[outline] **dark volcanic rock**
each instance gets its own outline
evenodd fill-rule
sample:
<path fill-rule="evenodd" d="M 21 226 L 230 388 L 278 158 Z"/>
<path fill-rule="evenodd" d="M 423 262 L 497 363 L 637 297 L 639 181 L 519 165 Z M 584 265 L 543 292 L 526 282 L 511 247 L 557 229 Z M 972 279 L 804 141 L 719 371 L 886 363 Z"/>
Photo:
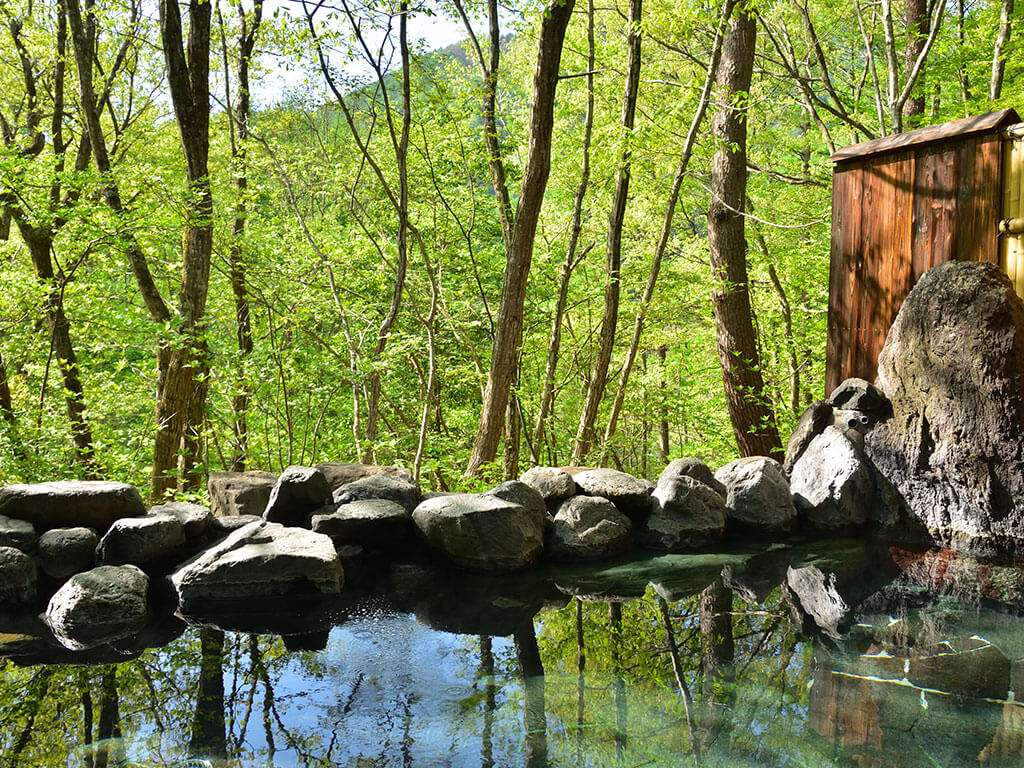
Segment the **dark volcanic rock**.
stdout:
<path fill-rule="evenodd" d="M 421 501 L 421 489 L 412 479 L 397 474 L 377 473 L 338 487 L 333 493 L 333 502 L 343 504 L 358 500 L 375 499 L 384 499 L 397 503 L 411 513 Z"/>
<path fill-rule="evenodd" d="M 486 495 L 490 495 L 522 506 L 531 512 L 540 516 L 546 516 L 547 509 L 545 500 L 541 494 L 528 484 L 514 480 L 505 482 L 486 492 Z"/>
<path fill-rule="evenodd" d="M 93 529 L 82 527 L 67 528 L 53 529 L 42 534 L 37 541 L 37 551 L 40 567 L 45 574 L 54 579 L 64 579 L 74 574 L 92 569 L 95 564 L 95 552 L 100 539 Z"/>
<path fill-rule="evenodd" d="M 368 477 L 379 474 L 391 475 L 401 477 L 411 482 L 414 476 L 408 469 L 394 466 L 378 465 L 344 462 L 331 462 L 316 465 L 316 469 L 322 473 L 333 491 L 346 484 Z"/>
<path fill-rule="evenodd" d="M 582 561 L 606 558 L 623 553 L 629 546 L 632 530 L 631 521 L 612 503 L 605 498 L 586 496 L 575 496 L 563 502 L 559 507 L 547 536 L 546 555 L 552 559 L 563 561 Z"/>
<path fill-rule="evenodd" d="M 224 517 L 240 515 L 262 515 L 278 476 L 272 473 L 261 471 L 248 471 L 246 472 L 215 472 L 210 474 L 208 485 L 211 503 L 211 512 L 214 517 Z"/>
<path fill-rule="evenodd" d="M 405 508 L 393 501 L 385 499 L 366 499 L 339 505 L 333 512 L 333 505 L 324 508 L 325 512 L 316 514 L 312 517 L 312 530 L 330 537 L 336 547 L 354 545 L 369 549 L 385 548 L 392 552 L 404 548 L 411 536 L 413 528 L 411 515 Z"/>
<path fill-rule="evenodd" d="M 879 358 L 877 385 L 892 401 L 893 417 L 868 434 L 867 451 L 877 468 L 890 480 L 911 510 L 940 540 L 979 550 L 1019 547 L 1024 537 L 1024 306 L 1006 275 L 994 264 L 953 261 L 934 267 L 922 277 L 902 305 Z"/>
<path fill-rule="evenodd" d="M 273 488 L 262 516 L 266 521 L 291 526 L 308 527 L 311 515 L 316 511 L 331 501 L 331 489 L 326 479 L 320 471 L 313 467 L 293 466 L 288 467 L 278 479 Z"/>
<path fill-rule="evenodd" d="M 157 514 L 139 518 L 129 518 L 116 521 L 101 539 L 97 552 L 100 562 L 106 565 L 118 565 L 133 564 L 141 567 L 167 560 L 175 551 L 184 546 L 186 540 L 184 526 L 176 517 L 166 514 Z"/>
<path fill-rule="evenodd" d="M 31 604 L 36 598 L 36 567 L 31 558 L 23 552 L 13 547 L 0 547 L 0 607 L 17 607 Z"/>
<path fill-rule="evenodd" d="M 445 559 L 466 568 L 487 571 L 513 571 L 525 568 L 537 561 L 542 552 L 546 514 L 528 510 L 520 505 L 487 495 L 454 494 L 424 501 L 413 512 L 413 520 L 430 549 Z"/>
<path fill-rule="evenodd" d="M 128 637 L 143 628 L 149 615 L 147 599 L 149 579 L 140 569 L 130 566 L 102 566 L 73 576 L 51 597 L 44 618 L 56 637 L 68 649 L 82 650 Z"/>
<path fill-rule="evenodd" d="M 186 539 L 190 542 L 200 540 L 207 535 L 213 523 L 214 517 L 209 509 L 200 505 L 184 502 L 170 502 L 150 508 L 149 515 L 164 515 L 172 517 L 182 524 Z"/>
<path fill-rule="evenodd" d="M 33 524 L 27 521 L 0 515 L 0 546 L 7 546 L 16 548 L 29 554 L 36 545 L 36 534 Z"/>
<path fill-rule="evenodd" d="M 55 481 L 28 485 L 11 485 L 0 489 L 0 515 L 30 521 L 38 531 L 61 527 L 85 526 L 105 531 L 113 521 L 121 518 L 142 516 L 146 511 L 138 490 L 127 483 L 100 481 Z"/>

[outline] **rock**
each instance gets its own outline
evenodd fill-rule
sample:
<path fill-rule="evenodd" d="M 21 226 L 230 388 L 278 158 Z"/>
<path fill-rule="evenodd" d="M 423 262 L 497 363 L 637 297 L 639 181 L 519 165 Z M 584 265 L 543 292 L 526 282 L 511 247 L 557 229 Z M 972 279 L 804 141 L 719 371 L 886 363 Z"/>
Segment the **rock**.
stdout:
<path fill-rule="evenodd" d="M 565 499 L 576 494 L 577 490 L 575 482 L 570 474 L 562 469 L 554 467 L 533 467 L 525 472 L 520 478 L 521 482 L 531 487 L 539 493 L 544 500 L 546 505 L 557 506 Z"/>
<path fill-rule="evenodd" d="M 390 552 L 405 546 L 413 532 L 412 520 L 410 512 L 396 502 L 385 499 L 366 499 L 339 505 L 334 510 L 333 505 L 323 508 L 334 511 L 315 514 L 311 522 L 313 531 L 330 537 L 336 547 L 355 545 L 368 549 L 386 549 Z"/>
<path fill-rule="evenodd" d="M 138 518 L 124 519 L 116 521 L 101 539 L 97 551 L 98 560 L 105 565 L 127 565 L 148 566 L 168 560 L 177 550 L 185 545 L 185 529 L 181 522 L 175 517 L 169 514 L 159 514 Z"/>
<path fill-rule="evenodd" d="M 323 594 L 337 594 L 343 583 L 343 571 L 333 544 L 328 536 L 311 531 L 259 520 L 234 531 L 223 540 L 186 562 L 171 575 L 170 580 L 178 595 L 181 605 L 212 598 L 265 597 L 283 596 L 305 588 Z"/>
<path fill-rule="evenodd" d="M 1024 537 L 1024 373 L 1024 306 L 1006 275 L 994 264 L 953 261 L 936 266 L 925 274 L 903 302 L 879 358 L 877 386 L 892 401 L 893 417 L 870 432 L 865 449 L 877 468 L 894 485 L 911 510 L 939 540 L 976 550 L 1017 548 Z"/>
<path fill-rule="evenodd" d="M 686 457 L 674 460 L 667 465 L 659 477 L 658 484 L 683 476 L 688 476 L 710 487 L 722 496 L 723 500 L 727 497 L 726 487 L 716 479 L 715 475 L 709 467 L 699 459 L 690 457 Z"/>
<path fill-rule="evenodd" d="M 50 599 L 44 618 L 58 640 L 66 647 L 73 650 L 84 650 L 125 638 L 139 632 L 145 625 L 149 616 L 147 598 L 149 580 L 145 573 L 132 565 L 120 566 L 103 566 L 72 576 Z"/>
<path fill-rule="evenodd" d="M 727 489 L 727 518 L 744 526 L 767 531 L 785 531 L 792 528 L 796 519 L 796 511 L 790 490 L 790 485 L 783 472 L 782 466 L 775 460 L 767 457 L 744 457 L 729 463 L 718 470 L 714 475 Z"/>
<path fill-rule="evenodd" d="M 291 526 L 308 527 L 311 515 L 317 510 L 331 501 L 331 489 L 322 473 L 313 467 L 293 466 L 288 467 L 278 479 L 273 488 L 262 516 L 265 521 Z"/>
<path fill-rule="evenodd" d="M 430 499 L 421 503 L 413 512 L 413 520 L 431 550 L 443 558 L 463 567 L 483 571 L 513 571 L 525 568 L 537 561 L 543 550 L 543 538 L 546 516 L 494 496 L 463 494 Z"/>
<path fill-rule="evenodd" d="M 635 522 L 642 521 L 650 510 L 649 499 L 654 485 L 646 479 L 640 479 L 626 473 L 611 469 L 602 468 L 583 471 L 574 476 L 575 483 L 584 495 L 603 497 L 611 501 L 627 516 Z"/>
<path fill-rule="evenodd" d="M 509 480 L 486 492 L 486 494 L 522 506 L 532 513 L 543 517 L 547 517 L 547 508 L 544 497 L 531 486 L 520 481 Z"/>
<path fill-rule="evenodd" d="M 640 542 L 645 547 L 659 551 L 677 552 L 703 545 L 718 538 L 724 532 L 726 517 L 726 507 L 722 496 L 710 487 L 686 474 L 667 478 L 659 482 L 650 500 L 651 512 L 640 532 Z"/>
<path fill-rule="evenodd" d="M 342 504 L 364 499 L 385 499 L 397 503 L 411 513 L 421 501 L 421 492 L 419 487 L 414 481 L 401 475 L 393 474 L 377 473 L 338 487 L 333 493 L 334 502 Z"/>
<path fill-rule="evenodd" d="M 892 402 L 879 388 L 863 379 L 854 377 L 845 380 L 829 395 L 828 403 L 836 409 L 856 411 L 868 417 L 875 423 L 887 420 L 893 416 Z"/>
<path fill-rule="evenodd" d="M 62 580 L 74 574 L 92 569 L 96 563 L 96 550 L 99 543 L 99 536 L 93 529 L 81 527 L 52 529 L 43 533 L 39 538 L 37 544 L 37 553 L 41 570 L 52 579 Z"/>
<path fill-rule="evenodd" d="M 248 471 L 246 472 L 216 472 L 210 473 L 208 484 L 211 505 L 210 510 L 215 518 L 241 515 L 263 515 L 278 475 L 262 471 Z"/>
<path fill-rule="evenodd" d="M 786 474 L 790 475 L 794 466 L 814 438 L 822 433 L 824 429 L 834 423 L 834 410 L 831 404 L 825 400 L 817 400 L 808 405 L 803 411 L 788 440 L 783 465 Z"/>
<path fill-rule="evenodd" d="M 32 560 L 27 554 L 16 548 L 3 546 L 0 550 L 0 608 L 13 608 L 30 605 L 34 602 L 36 595 L 36 567 Z"/>
<path fill-rule="evenodd" d="M 392 466 L 373 465 L 357 463 L 331 462 L 316 465 L 316 469 L 322 473 L 333 491 L 344 485 L 373 475 L 382 474 L 401 477 L 411 482 L 414 476 L 408 469 Z"/>
<path fill-rule="evenodd" d="M 235 515 L 224 517 L 215 517 L 211 526 L 211 535 L 215 538 L 222 538 L 228 534 L 245 526 L 263 519 L 261 515 L 246 515 Z"/>
<path fill-rule="evenodd" d="M 834 425 L 830 425 L 819 435 L 813 438 L 803 454 L 794 466 L 790 480 L 790 488 L 799 516 L 813 527 L 826 530 L 848 528 L 865 524 L 878 502 L 872 469 L 847 435 Z"/>
<path fill-rule="evenodd" d="M 555 560 L 564 561 L 581 561 L 608 558 L 622 553 L 629 547 L 632 531 L 632 523 L 611 501 L 600 497 L 584 496 L 575 496 L 566 500 L 559 506 L 546 538 L 546 555 Z"/>
<path fill-rule="evenodd" d="M 54 481 L 27 485 L 11 485 L 0 489 L 0 515 L 30 521 L 38 531 L 61 527 L 85 526 L 104 531 L 117 519 L 145 515 L 145 508 L 138 490 L 127 483 L 100 481 Z"/>
<path fill-rule="evenodd" d="M 150 508 L 149 515 L 165 515 L 173 517 L 182 524 L 186 540 L 191 542 L 203 539 L 209 531 L 213 523 L 214 517 L 209 509 L 201 505 L 183 502 L 170 502 Z"/>
<path fill-rule="evenodd" d="M 36 534 L 34 526 L 28 521 L 0 515 L 0 546 L 13 547 L 27 553 L 31 552 L 36 543 Z"/>
<path fill-rule="evenodd" d="M 850 617 L 850 608 L 837 588 L 835 574 L 831 573 L 828 577 L 815 565 L 798 568 L 788 567 L 786 585 L 791 593 L 796 599 L 797 607 L 825 634 L 835 639 L 839 639 L 845 631 Z M 810 627 L 805 619 L 804 624 L 805 631 L 809 631 Z"/>

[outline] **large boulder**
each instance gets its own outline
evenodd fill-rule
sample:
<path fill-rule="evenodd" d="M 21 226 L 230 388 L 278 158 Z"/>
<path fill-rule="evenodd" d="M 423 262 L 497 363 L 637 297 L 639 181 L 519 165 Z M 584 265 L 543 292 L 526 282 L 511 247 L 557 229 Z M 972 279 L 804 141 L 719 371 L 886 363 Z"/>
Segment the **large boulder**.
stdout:
<path fill-rule="evenodd" d="M 528 470 L 520 477 L 520 481 L 531 487 L 539 493 L 549 507 L 556 507 L 564 500 L 577 493 L 576 485 L 571 474 L 563 469 L 555 467 L 545 467 L 537 466 Z"/>
<path fill-rule="evenodd" d="M 790 491 L 790 485 L 780 464 L 772 458 L 758 456 L 740 458 L 720 468 L 715 474 L 715 478 L 727 488 L 726 506 L 728 519 L 744 527 L 770 531 L 785 531 L 792 528 L 796 519 L 796 511 Z"/>
<path fill-rule="evenodd" d="M 621 554 L 629 547 L 632 531 L 632 523 L 613 503 L 604 498 L 588 496 L 575 496 L 564 501 L 559 507 L 547 535 L 545 554 L 552 559 L 563 561 L 582 561 L 606 558 Z"/>
<path fill-rule="evenodd" d="M 20 550 L 13 547 L 0 546 L 0 608 L 14 608 L 29 605 L 36 599 L 36 566 L 30 557 Z"/>
<path fill-rule="evenodd" d="M 128 518 L 115 521 L 101 539 L 97 551 L 100 562 L 106 565 L 121 565 L 130 564 L 145 567 L 167 561 L 178 550 L 185 545 L 185 530 L 181 521 L 172 515 L 159 513 L 140 518 Z"/>
<path fill-rule="evenodd" d="M 36 545 L 36 533 L 34 527 L 30 521 L 0 515 L 0 546 L 7 546 L 16 548 L 29 554 Z"/>
<path fill-rule="evenodd" d="M 45 532 L 39 537 L 37 544 L 37 553 L 40 569 L 52 579 L 62 580 L 74 574 L 92 569 L 95 565 L 96 551 L 100 539 L 95 530 L 85 527 L 52 529 Z"/>
<path fill-rule="evenodd" d="M 509 480 L 485 492 L 488 495 L 494 496 L 505 501 L 518 504 L 534 514 L 543 518 L 547 513 L 547 507 L 544 497 L 530 485 L 520 481 Z"/>
<path fill-rule="evenodd" d="M 209 509 L 201 505 L 185 502 L 170 502 L 150 508 L 149 515 L 162 515 L 172 517 L 180 522 L 183 527 L 186 540 L 190 542 L 200 541 L 206 537 L 210 530 L 213 523 L 214 517 Z"/>
<path fill-rule="evenodd" d="M 405 548 L 412 533 L 412 520 L 410 512 L 396 502 L 385 499 L 365 499 L 339 505 L 330 505 L 312 517 L 311 525 L 313 531 L 330 537 L 336 548 L 344 546 L 359 546 L 368 550 L 385 549 L 391 552 Z"/>
<path fill-rule="evenodd" d="M 316 469 L 324 475 L 333 491 L 346 484 L 374 475 L 383 474 L 401 477 L 409 481 L 413 481 L 413 474 L 407 469 L 394 466 L 379 465 L 345 462 L 330 462 L 316 465 Z"/>
<path fill-rule="evenodd" d="M 642 546 L 659 551 L 678 552 L 704 545 L 720 537 L 724 530 L 726 521 L 726 508 L 724 499 L 715 489 L 687 475 L 670 475 L 660 480 L 650 499 L 650 514 L 639 533 Z"/>
<path fill-rule="evenodd" d="M 881 502 L 872 468 L 856 445 L 844 431 L 835 425 L 830 425 L 811 440 L 793 467 L 790 479 L 790 490 L 799 515 L 810 527 L 823 530 L 848 529 L 859 526 L 867 522 Z"/>
<path fill-rule="evenodd" d="M 333 491 L 333 502 L 343 504 L 359 500 L 374 499 L 384 499 L 397 503 L 411 513 L 421 501 L 421 489 L 412 479 L 400 474 L 376 473 L 343 485 Z"/>
<path fill-rule="evenodd" d="M 267 505 L 273 488 L 277 480 L 277 475 L 269 472 L 252 470 L 245 472 L 211 472 L 208 483 L 211 506 L 210 510 L 214 517 L 225 517 L 241 515 L 262 515 Z"/>
<path fill-rule="evenodd" d="M 129 566 L 103 566 L 72 576 L 50 599 L 44 618 L 57 639 L 68 649 L 84 650 L 132 636 L 145 626 L 150 613 L 147 600 L 150 580 L 139 568 Z"/>
<path fill-rule="evenodd" d="M 308 527 L 313 513 L 331 501 L 331 489 L 324 475 L 316 468 L 292 465 L 288 467 L 279 477 L 272 490 L 263 515 L 266 521 L 289 526 Z"/>
<path fill-rule="evenodd" d="M 911 510 L 941 541 L 977 549 L 1018 548 L 1024 539 L 1024 306 L 1006 275 L 994 264 L 951 261 L 928 270 L 906 298 L 890 330 L 879 359 L 877 385 L 892 402 L 893 417 L 868 434 L 866 450 L 876 466 L 895 487 Z"/>
<path fill-rule="evenodd" d="M 650 509 L 650 496 L 655 484 L 645 479 L 641 479 L 617 470 L 606 468 L 583 470 L 574 476 L 575 483 L 584 495 L 604 497 L 615 504 L 621 512 L 635 521 L 643 521 Z"/>
<path fill-rule="evenodd" d="M 38 531 L 61 527 L 85 526 L 105 531 L 116 519 L 143 516 L 146 511 L 141 496 L 135 487 L 125 483 L 102 481 L 54 481 L 45 483 L 11 485 L 0 489 L 0 515 L 30 521 Z"/>
<path fill-rule="evenodd" d="M 449 496 L 432 498 L 422 502 L 413 512 L 414 523 L 430 549 L 442 558 L 462 567 L 477 570 L 503 572 L 519 570 L 532 565 L 542 554 L 546 515 L 529 510 L 520 505 L 489 495 L 454 494 Z"/>
<path fill-rule="evenodd" d="M 331 539 L 324 535 L 311 531 L 258 520 L 230 533 L 225 539 L 189 560 L 175 571 L 170 578 L 183 607 L 193 601 L 222 598 L 254 598 L 283 596 L 297 590 L 311 590 L 323 594 L 337 594 L 343 583 L 343 570 Z"/>
<path fill-rule="evenodd" d="M 667 483 L 679 477 L 688 476 L 710 487 L 721 495 L 724 500 L 727 496 L 727 489 L 715 476 L 714 472 L 700 459 L 693 457 L 686 457 L 672 460 L 664 469 L 659 477 L 658 484 Z"/>

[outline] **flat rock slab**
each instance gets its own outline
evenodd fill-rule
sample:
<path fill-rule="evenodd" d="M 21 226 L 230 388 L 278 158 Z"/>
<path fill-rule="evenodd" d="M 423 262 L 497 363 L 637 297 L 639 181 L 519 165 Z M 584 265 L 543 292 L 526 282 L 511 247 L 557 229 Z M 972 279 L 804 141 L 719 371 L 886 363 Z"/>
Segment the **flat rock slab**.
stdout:
<path fill-rule="evenodd" d="M 369 549 L 375 549 L 405 544 L 411 536 L 413 528 L 411 514 L 401 505 L 387 499 L 367 499 L 339 505 L 335 511 L 312 516 L 312 530 L 330 537 L 336 548 L 340 546 L 356 545 Z"/>
<path fill-rule="evenodd" d="M 234 531 L 223 540 L 191 559 L 174 572 L 170 578 L 182 605 L 196 600 L 237 597 L 269 597 L 286 595 L 294 591 L 311 591 L 323 594 L 337 594 L 343 585 L 343 570 L 331 538 L 312 531 L 259 520 Z"/>
<path fill-rule="evenodd" d="M 620 471 L 606 468 L 586 470 L 575 475 L 573 480 L 584 495 L 603 497 L 615 504 L 623 513 L 635 521 L 644 519 L 650 510 L 649 499 L 655 485 L 646 479 L 641 479 Z"/>
<path fill-rule="evenodd" d="M 413 520 L 431 550 L 443 558 L 459 566 L 475 570 L 505 572 L 523 569 L 537 561 L 543 550 L 543 539 L 546 516 L 494 496 L 466 494 L 454 494 L 423 501 L 413 513 Z"/>
<path fill-rule="evenodd" d="M 130 566 L 103 566 L 72 576 L 50 599 L 44 618 L 58 640 L 66 647 L 73 650 L 84 650 L 126 638 L 142 630 L 149 617 L 147 597 L 150 580 L 140 569 Z"/>
<path fill-rule="evenodd" d="M 0 515 L 30 521 L 37 530 L 65 527 L 84 526 L 104 531 L 117 519 L 143 516 L 146 510 L 138 490 L 133 486 L 125 483 L 102 481 L 54 481 L 45 483 L 10 485 L 0 489 Z"/>

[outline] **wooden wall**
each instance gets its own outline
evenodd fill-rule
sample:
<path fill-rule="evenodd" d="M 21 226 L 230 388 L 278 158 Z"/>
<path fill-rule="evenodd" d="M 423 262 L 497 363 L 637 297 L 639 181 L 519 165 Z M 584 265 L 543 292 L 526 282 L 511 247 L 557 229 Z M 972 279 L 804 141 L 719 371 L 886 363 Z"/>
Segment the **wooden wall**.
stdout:
<path fill-rule="evenodd" d="M 1001 134 L 995 132 L 966 136 L 889 153 L 842 160 L 836 166 L 833 181 L 831 257 L 827 351 L 826 394 L 851 375 L 874 381 L 878 357 L 887 333 L 904 298 L 923 273 L 935 265 L 952 259 L 999 262 L 997 229 L 1002 207 Z"/>

